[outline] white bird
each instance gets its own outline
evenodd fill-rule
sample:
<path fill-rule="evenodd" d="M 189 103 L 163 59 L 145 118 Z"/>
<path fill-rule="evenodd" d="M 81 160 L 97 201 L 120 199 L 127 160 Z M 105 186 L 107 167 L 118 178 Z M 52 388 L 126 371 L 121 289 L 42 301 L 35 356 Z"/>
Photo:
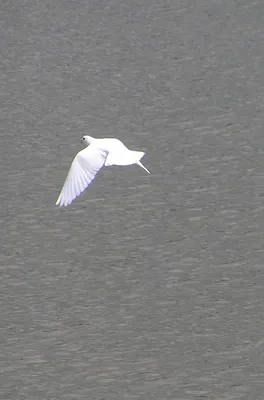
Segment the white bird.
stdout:
<path fill-rule="evenodd" d="M 113 138 L 96 139 L 87 135 L 82 138 L 81 142 L 85 143 L 88 147 L 80 151 L 75 157 L 73 161 L 60 194 L 55 205 L 63 206 L 67 206 L 89 186 L 98 172 L 103 166 L 122 165 L 122 166 L 127 165 L 137 164 L 150 174 L 140 161 L 145 153 L 143 152 L 129 150 L 120 140 Z"/>

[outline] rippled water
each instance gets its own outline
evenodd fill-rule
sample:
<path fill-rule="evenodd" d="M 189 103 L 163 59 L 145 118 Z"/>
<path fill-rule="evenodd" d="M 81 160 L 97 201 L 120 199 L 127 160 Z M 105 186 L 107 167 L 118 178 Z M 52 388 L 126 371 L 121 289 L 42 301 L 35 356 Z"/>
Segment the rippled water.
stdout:
<path fill-rule="evenodd" d="M 2 399 L 101 399 L 204 399 L 209 400 L 262 399 L 264 386 L 263 339 L 264 319 L 264 249 L 263 196 L 264 192 L 263 85 L 263 4 L 200 0 L 192 5 L 186 0 L 158 3 L 132 1 L 88 2 L 37 2 L 29 0 L 20 8 L 13 1 L 0 5 L 1 47 L 0 71 L 1 199 L 0 308 L 1 312 L 0 393 Z M 128 147 L 145 151 L 144 163 L 153 173 L 148 175 L 138 167 L 103 169 L 91 188 L 71 206 L 64 209 L 55 208 L 55 203 L 73 157 L 81 147 L 80 140 L 85 132 L 98 137 L 119 137 Z"/>

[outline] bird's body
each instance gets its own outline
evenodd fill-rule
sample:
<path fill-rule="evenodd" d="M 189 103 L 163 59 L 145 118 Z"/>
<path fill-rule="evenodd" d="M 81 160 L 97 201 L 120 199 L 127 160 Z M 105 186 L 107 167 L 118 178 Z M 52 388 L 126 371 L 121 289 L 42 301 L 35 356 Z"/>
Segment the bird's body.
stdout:
<path fill-rule="evenodd" d="M 96 139 L 90 136 L 84 136 L 82 140 L 88 147 L 87 147 L 79 152 L 74 159 L 60 194 L 57 200 L 56 205 L 64 206 L 68 205 L 87 188 L 95 177 L 97 173 L 103 166 L 122 165 L 122 166 L 136 164 L 138 165 L 150 173 L 143 165 L 140 161 L 145 153 L 143 152 L 129 150 L 120 140 L 113 138 Z"/>

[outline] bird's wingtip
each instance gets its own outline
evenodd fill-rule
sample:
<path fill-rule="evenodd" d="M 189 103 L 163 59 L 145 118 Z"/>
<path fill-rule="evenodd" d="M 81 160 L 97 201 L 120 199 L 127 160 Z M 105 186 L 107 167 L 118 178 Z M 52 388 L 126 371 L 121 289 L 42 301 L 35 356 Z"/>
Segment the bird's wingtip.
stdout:
<path fill-rule="evenodd" d="M 60 194 L 57 200 L 55 205 L 58 206 L 56 205 L 60 205 L 61 206 L 60 202 L 61 204 L 61 194 Z"/>

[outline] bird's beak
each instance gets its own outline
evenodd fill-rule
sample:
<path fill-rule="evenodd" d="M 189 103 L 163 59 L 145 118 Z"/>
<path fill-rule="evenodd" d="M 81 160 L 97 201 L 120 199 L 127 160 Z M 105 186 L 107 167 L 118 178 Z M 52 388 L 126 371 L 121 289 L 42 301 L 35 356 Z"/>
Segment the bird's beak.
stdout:
<path fill-rule="evenodd" d="M 80 142 L 83 143 L 84 139 L 82 138 Z"/>

